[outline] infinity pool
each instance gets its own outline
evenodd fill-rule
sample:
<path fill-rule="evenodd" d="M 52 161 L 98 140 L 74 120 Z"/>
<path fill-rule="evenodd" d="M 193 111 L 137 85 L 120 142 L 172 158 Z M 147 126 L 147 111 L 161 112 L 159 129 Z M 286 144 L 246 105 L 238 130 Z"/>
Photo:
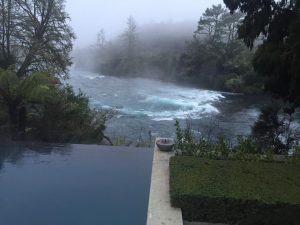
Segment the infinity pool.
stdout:
<path fill-rule="evenodd" d="M 35 145 L 30 147 L 23 145 L 0 145 L 0 225 L 145 225 L 146 221 L 153 153 L 152 149 L 140 149 L 120 147 L 92 146 L 84 145 L 50 146 L 43 146 Z"/>

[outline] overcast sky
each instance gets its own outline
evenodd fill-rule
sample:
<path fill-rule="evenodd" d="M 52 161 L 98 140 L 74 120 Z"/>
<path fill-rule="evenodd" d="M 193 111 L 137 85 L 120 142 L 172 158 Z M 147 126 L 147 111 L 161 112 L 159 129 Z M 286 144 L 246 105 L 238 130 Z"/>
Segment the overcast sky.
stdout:
<path fill-rule="evenodd" d="M 95 42 L 97 32 L 102 28 L 104 29 L 107 36 L 112 37 L 114 36 L 124 29 L 126 21 L 129 15 L 132 15 L 136 20 L 139 25 L 141 25 L 152 22 L 160 22 L 192 20 L 198 20 L 202 12 L 213 4 L 223 3 L 223 0 L 144 0 L 66 0 L 66 9 L 72 19 L 71 24 L 77 36 L 76 46 L 86 46 Z"/>

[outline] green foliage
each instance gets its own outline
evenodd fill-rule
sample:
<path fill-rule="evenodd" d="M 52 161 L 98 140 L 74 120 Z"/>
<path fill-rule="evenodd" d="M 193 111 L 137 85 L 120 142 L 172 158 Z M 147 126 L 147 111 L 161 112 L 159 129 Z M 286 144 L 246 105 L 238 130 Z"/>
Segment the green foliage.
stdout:
<path fill-rule="evenodd" d="M 280 225 L 285 224 L 294 225 L 298 225 L 300 220 L 300 183 L 299 165 L 295 164 L 255 162 L 216 160 L 182 156 L 176 156 L 170 159 L 170 193 L 172 206 L 182 208 L 183 218 L 190 221 L 194 221 L 248 225 L 260 225 L 265 224 Z"/>
<path fill-rule="evenodd" d="M 200 136 L 197 139 L 193 137 L 191 128 L 188 125 L 186 129 L 182 130 L 178 121 L 177 120 L 175 124 L 176 130 L 176 155 L 191 156 L 210 159 L 225 159 L 232 160 L 255 161 L 263 161 L 270 162 L 275 161 L 273 154 L 277 153 L 274 149 L 270 148 L 266 149 L 262 151 L 256 138 L 250 137 L 244 137 L 238 136 L 236 145 L 232 147 L 228 143 L 222 135 L 219 136 L 215 142 L 209 142 L 204 138 Z"/>
<path fill-rule="evenodd" d="M 42 104 L 44 100 L 51 97 L 52 90 L 54 86 L 54 79 L 45 73 L 35 73 L 23 79 L 19 79 L 15 72 L 11 69 L 0 71 L 0 102 L 4 107 L 6 111 L 9 118 L 8 124 L 11 128 L 12 135 L 17 137 L 19 135 L 23 135 L 25 131 L 27 118 L 26 119 L 26 114 L 28 110 L 30 104 Z"/>
<path fill-rule="evenodd" d="M 6 109 L 5 108 L 5 104 L 4 106 L 1 102 L 0 104 L 0 139 L 1 141 L 1 137 L 7 137 L 10 131 L 8 126 L 6 125 L 8 120 L 9 120 L 9 117 Z"/>
<path fill-rule="evenodd" d="M 176 130 L 176 135 L 177 139 L 176 137 L 177 143 L 176 141 L 177 148 L 182 149 L 183 149 L 183 143 L 184 139 L 181 127 L 180 126 L 179 121 L 176 120 L 175 124 Z"/>
<path fill-rule="evenodd" d="M 261 112 L 257 120 L 254 124 L 252 128 L 252 135 L 258 145 L 261 152 L 265 152 L 270 150 L 276 154 L 287 154 L 289 150 L 295 147 L 299 138 L 297 136 L 297 131 L 290 126 L 293 120 L 293 111 L 286 112 L 282 111 L 279 105 L 272 104 L 266 106 L 261 109 Z"/>
<path fill-rule="evenodd" d="M 277 0 L 263 1 L 233 0 L 224 0 L 225 5 L 233 12 L 236 11 L 245 13 L 245 16 L 238 28 L 238 35 L 249 48 L 253 48 L 256 44 L 255 40 L 261 36 L 264 40 L 258 47 L 253 60 L 253 64 L 256 72 L 264 78 L 265 89 L 277 97 L 293 102 L 297 107 L 300 103 L 300 91 L 299 87 L 300 81 L 300 33 L 299 29 L 300 25 L 300 0 L 285 0 L 275 1 Z"/>
<path fill-rule="evenodd" d="M 41 1 L 33 0 L 24 1 L 20 0 L 2 0 L 0 7 L 1 14 L 0 15 L 0 66 L 6 69 L 10 66 L 16 64 L 17 76 L 23 78 L 34 71 L 46 71 L 53 75 L 67 78 L 68 68 L 71 64 L 71 59 L 70 54 L 72 50 L 72 42 L 75 36 L 71 28 L 68 23 L 69 18 L 65 11 L 65 0 L 45 0 Z"/>
<path fill-rule="evenodd" d="M 103 136 L 103 130 L 105 129 L 104 122 L 106 121 L 97 121 L 97 112 L 94 112 L 89 109 L 88 98 L 83 93 L 75 94 L 70 86 L 66 86 L 55 90 L 53 93 L 54 97 L 48 100 L 36 110 L 33 110 L 30 115 L 30 120 L 29 122 L 32 127 L 31 134 L 38 137 L 43 141 L 50 142 L 61 142 L 84 143 L 88 143 L 92 142 L 97 143 L 101 143 Z"/>
<path fill-rule="evenodd" d="M 261 82 L 253 71 L 251 63 L 253 55 L 243 44 L 240 40 L 237 39 L 237 29 L 241 19 L 244 15 L 241 13 L 231 14 L 221 5 L 213 5 L 212 7 L 207 9 L 200 19 L 197 30 L 195 33 L 194 39 L 188 43 L 186 51 L 182 56 L 179 63 L 179 69 L 182 77 L 187 77 L 191 80 L 196 81 L 206 87 L 221 90 L 244 93 L 255 94 L 260 92 L 262 87 Z M 256 82 L 247 82 L 247 77 L 255 77 Z"/>
<path fill-rule="evenodd" d="M 4 71 L 0 71 L 0 87 L 1 95 L 3 100 L 2 101 L 8 100 L 8 98 L 13 98 L 17 96 L 18 95 L 19 81 L 19 80 L 15 73 L 11 70 L 2 70 Z"/>
<path fill-rule="evenodd" d="M 26 138 L 50 142 L 97 143 L 101 143 L 103 136 L 103 132 L 105 128 L 105 122 L 113 116 L 113 112 L 103 110 L 97 111 L 89 109 L 89 99 L 80 91 L 77 95 L 70 86 L 64 86 L 58 85 L 55 79 L 46 73 L 33 73 L 27 76 L 23 79 L 19 79 L 14 71 L 9 70 L 0 72 L 0 105 L 3 106 L 1 112 L 0 121 L 2 126 L 9 126 L 12 138 Z M 9 118 L 6 122 L 3 118 Z"/>
<path fill-rule="evenodd" d="M 295 148 L 293 152 L 292 156 L 287 157 L 287 161 L 289 162 L 296 163 L 300 164 L 300 146 L 299 146 Z"/>
<path fill-rule="evenodd" d="M 239 77 L 235 77 L 230 79 L 225 82 L 225 85 L 228 89 L 233 91 L 234 92 L 241 92 L 239 93 L 243 92 L 242 88 L 244 84 L 243 83 L 242 77 L 240 75 Z"/>
<path fill-rule="evenodd" d="M 232 155 L 231 153 L 230 158 L 235 160 L 252 161 L 257 161 L 272 162 L 276 161 L 274 159 L 273 153 L 272 151 L 268 151 L 263 153 L 258 147 L 256 141 L 251 137 L 238 137 L 237 140 L 237 144 L 233 150 Z"/>
<path fill-rule="evenodd" d="M 127 142 L 126 140 L 126 136 L 122 136 L 113 138 L 112 137 L 112 141 L 111 139 L 113 146 L 125 146 Z"/>
<path fill-rule="evenodd" d="M 261 78 L 257 76 L 257 74 L 251 70 L 249 71 L 251 72 L 246 72 L 246 68 L 243 74 L 237 76 L 233 74 L 229 76 L 234 78 L 229 79 L 225 81 L 225 87 L 232 92 L 239 93 L 252 94 L 256 94 L 260 93 L 263 88 L 263 82 Z"/>
<path fill-rule="evenodd" d="M 231 150 L 230 149 L 223 136 L 220 136 L 217 141 L 213 146 L 213 151 L 212 151 L 214 155 L 214 156 L 210 158 L 214 158 L 227 159 Z"/>
<path fill-rule="evenodd" d="M 256 154 L 260 153 L 257 147 L 256 143 L 253 138 L 250 137 L 244 138 L 240 136 L 237 140 L 238 142 L 236 149 L 236 152 L 243 154 Z"/>
<path fill-rule="evenodd" d="M 190 127 L 189 126 L 184 130 L 182 130 L 178 121 L 177 120 L 175 124 L 176 130 L 176 137 L 177 135 L 176 142 L 176 148 L 177 154 L 184 155 L 200 157 L 204 157 L 209 155 L 207 154 L 210 154 L 209 148 L 210 148 L 209 144 L 204 140 L 206 139 L 201 138 L 197 141 L 194 141 L 193 138 Z"/>

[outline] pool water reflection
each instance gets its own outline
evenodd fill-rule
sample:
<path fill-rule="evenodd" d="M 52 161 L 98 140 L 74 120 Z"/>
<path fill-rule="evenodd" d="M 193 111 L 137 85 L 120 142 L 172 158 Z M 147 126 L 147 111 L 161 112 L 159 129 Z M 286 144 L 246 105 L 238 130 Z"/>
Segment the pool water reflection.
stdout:
<path fill-rule="evenodd" d="M 92 146 L 85 145 L 47 146 L 27 146 L 18 144 L 10 145 L 0 145 L 0 225 L 145 225 L 146 223 L 153 152 L 152 149 L 140 149 L 120 147 Z"/>

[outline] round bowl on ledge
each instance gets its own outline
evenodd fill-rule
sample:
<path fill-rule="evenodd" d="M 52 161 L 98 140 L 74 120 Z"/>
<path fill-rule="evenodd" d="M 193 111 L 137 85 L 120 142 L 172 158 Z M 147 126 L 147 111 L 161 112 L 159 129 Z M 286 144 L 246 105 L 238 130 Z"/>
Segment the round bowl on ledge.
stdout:
<path fill-rule="evenodd" d="M 171 152 L 173 150 L 175 143 L 173 139 L 167 138 L 163 138 L 158 140 L 157 139 L 156 144 L 157 146 L 160 151 L 167 152 Z"/>

